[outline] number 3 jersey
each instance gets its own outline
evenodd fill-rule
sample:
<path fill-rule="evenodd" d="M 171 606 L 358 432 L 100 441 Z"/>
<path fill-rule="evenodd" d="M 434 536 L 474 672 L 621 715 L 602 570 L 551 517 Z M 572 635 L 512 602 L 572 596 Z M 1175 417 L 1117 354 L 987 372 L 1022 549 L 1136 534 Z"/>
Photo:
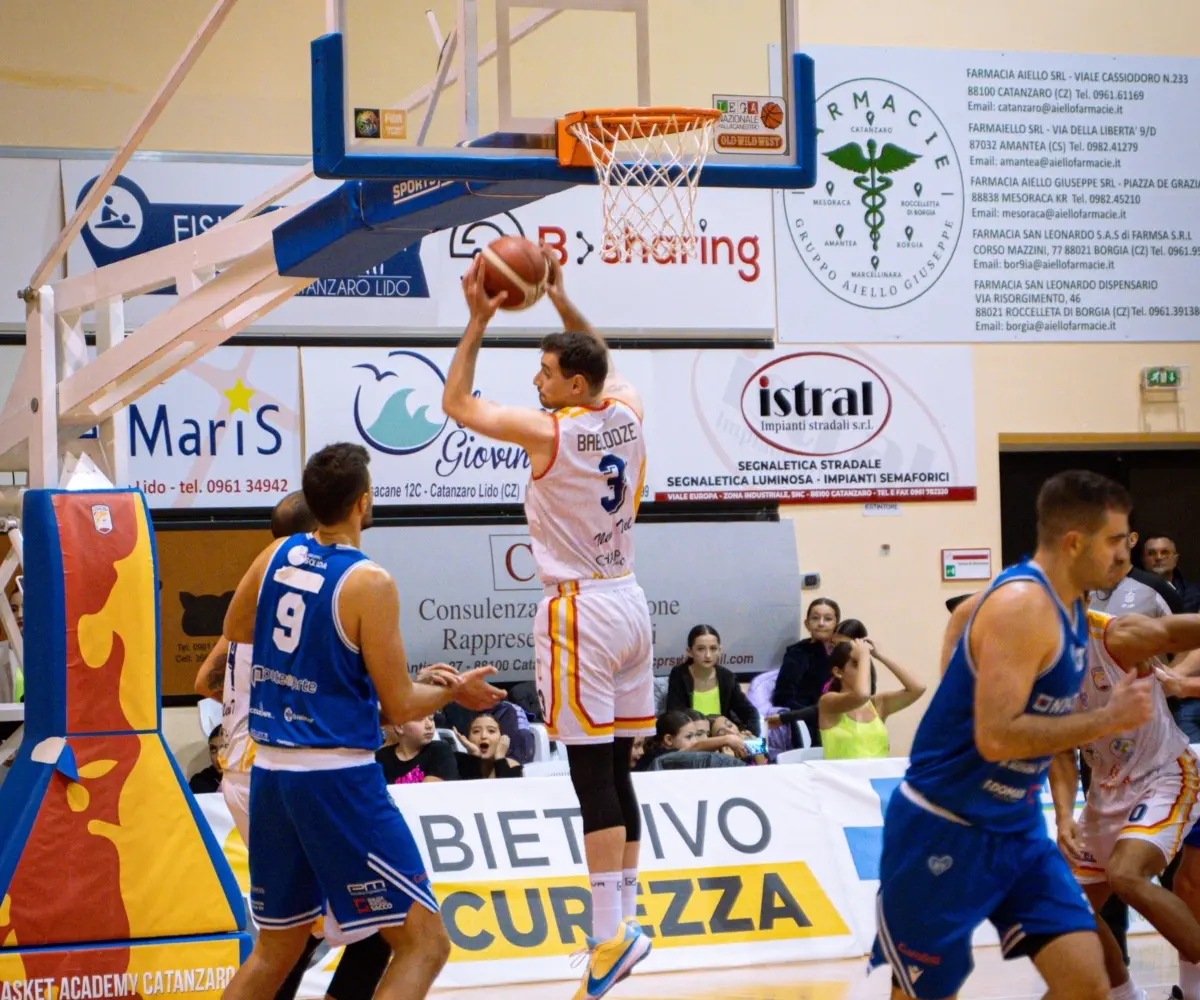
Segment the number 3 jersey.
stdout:
<path fill-rule="evenodd" d="M 256 743 L 277 747 L 374 750 L 380 745 L 380 727 L 377 696 L 359 649 L 348 640 L 337 617 L 337 599 L 349 574 L 370 562 L 362 552 L 348 545 L 322 546 L 313 535 L 296 535 L 281 543 L 265 570 L 256 611 L 249 717 L 249 733 Z"/>
<path fill-rule="evenodd" d="M 581 580 L 616 578 L 634 573 L 633 527 L 644 481 L 646 451 L 641 420 L 627 404 L 609 398 L 599 407 L 569 407 L 555 411 L 556 445 L 549 469 L 531 479 L 526 495 L 525 508 L 536 566 L 542 583 L 548 585 Z"/>

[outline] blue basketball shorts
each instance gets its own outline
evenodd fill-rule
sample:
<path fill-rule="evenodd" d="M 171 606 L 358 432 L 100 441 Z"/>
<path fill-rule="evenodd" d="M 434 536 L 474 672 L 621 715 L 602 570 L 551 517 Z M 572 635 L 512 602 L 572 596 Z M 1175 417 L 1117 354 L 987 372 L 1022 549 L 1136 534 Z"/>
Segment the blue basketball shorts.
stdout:
<path fill-rule="evenodd" d="M 957 994 L 973 968 L 971 940 L 974 930 L 987 919 L 997 928 L 1005 958 L 1028 954 L 1029 944 L 1076 932 L 1095 930 L 1095 917 L 1061 852 L 1042 829 L 1029 834 L 1000 834 L 950 820 L 910 801 L 903 786 L 891 798 L 884 825 L 880 891 L 877 900 L 877 934 L 871 957 L 872 966 L 888 964 L 904 994 L 922 1000 L 936 1000 Z"/>
<path fill-rule="evenodd" d="M 374 762 L 329 770 L 276 770 L 253 766 L 250 796 L 250 856 L 251 908 L 257 924 L 266 929 L 286 929 L 311 923 L 327 909 L 343 934 L 353 940 L 382 927 L 402 924 L 414 902 L 437 914 L 438 906 L 418 846 L 388 791 L 381 768 Z"/>

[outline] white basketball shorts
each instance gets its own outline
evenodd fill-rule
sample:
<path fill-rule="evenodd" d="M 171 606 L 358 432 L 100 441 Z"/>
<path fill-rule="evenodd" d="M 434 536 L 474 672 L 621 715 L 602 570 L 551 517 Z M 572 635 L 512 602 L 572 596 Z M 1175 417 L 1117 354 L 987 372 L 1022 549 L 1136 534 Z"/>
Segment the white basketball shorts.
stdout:
<path fill-rule="evenodd" d="M 606 743 L 616 737 L 634 737 L 652 734 L 655 730 L 651 618 L 645 594 L 632 576 L 614 579 L 579 581 L 548 587 L 537 611 L 534 626 L 538 694 L 549 737 L 569 745 Z"/>
<path fill-rule="evenodd" d="M 249 846 L 249 826 L 250 772 L 225 771 L 222 777 L 220 789 L 235 825 L 245 845 Z"/>
<path fill-rule="evenodd" d="M 1194 753 L 1188 750 L 1178 758 L 1163 765 L 1157 770 L 1134 781 L 1109 789 L 1093 784 L 1078 820 L 1086 853 L 1084 857 L 1070 859 L 1077 880 L 1083 885 L 1105 882 L 1107 864 L 1118 841 L 1132 838 L 1151 842 L 1160 849 L 1167 865 L 1179 850 L 1184 839 L 1200 816 L 1200 763 Z"/>

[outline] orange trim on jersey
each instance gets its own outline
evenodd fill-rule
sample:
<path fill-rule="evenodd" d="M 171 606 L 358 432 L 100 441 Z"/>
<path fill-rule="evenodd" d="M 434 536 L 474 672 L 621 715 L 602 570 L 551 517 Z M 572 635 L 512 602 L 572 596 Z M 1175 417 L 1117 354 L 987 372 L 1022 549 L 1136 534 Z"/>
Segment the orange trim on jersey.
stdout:
<path fill-rule="evenodd" d="M 1166 819 L 1156 824 L 1148 825 L 1127 825 L 1122 829 L 1122 833 L 1130 831 L 1155 834 L 1174 824 L 1179 824 L 1180 828 L 1171 854 L 1172 858 L 1177 851 L 1184 832 L 1182 823 L 1195 807 L 1200 790 L 1200 773 L 1198 773 L 1195 759 L 1191 753 L 1186 753 L 1177 759 L 1183 773 L 1183 782 L 1181 790 Z"/>
<path fill-rule="evenodd" d="M 613 725 L 617 728 L 639 728 L 654 727 L 657 721 L 655 716 L 641 718 L 628 718 L 616 717 Z"/>
<path fill-rule="evenodd" d="M 548 607 L 548 628 L 550 643 L 550 703 L 548 712 L 547 727 L 548 735 L 557 736 L 557 724 L 559 707 L 558 698 L 560 679 L 558 659 L 559 655 L 559 641 L 557 636 L 560 598 L 552 598 Z"/>
<path fill-rule="evenodd" d="M 578 614 L 576 597 L 580 586 L 575 582 L 559 585 L 568 589 L 565 629 L 567 636 L 567 684 L 568 700 L 574 716 L 586 735 L 591 736 L 603 736 L 612 735 L 614 723 L 595 723 L 583 704 L 578 656 Z"/>
<path fill-rule="evenodd" d="M 544 470 L 539 474 L 531 474 L 532 480 L 537 481 L 545 477 L 552 468 L 557 458 L 560 444 L 560 429 L 557 411 L 554 415 L 554 428 L 555 434 L 553 451 L 549 462 Z"/>
<path fill-rule="evenodd" d="M 638 481 L 633 502 L 635 521 L 639 510 L 645 482 L 646 468 L 646 461 L 644 457 L 640 466 Z"/>

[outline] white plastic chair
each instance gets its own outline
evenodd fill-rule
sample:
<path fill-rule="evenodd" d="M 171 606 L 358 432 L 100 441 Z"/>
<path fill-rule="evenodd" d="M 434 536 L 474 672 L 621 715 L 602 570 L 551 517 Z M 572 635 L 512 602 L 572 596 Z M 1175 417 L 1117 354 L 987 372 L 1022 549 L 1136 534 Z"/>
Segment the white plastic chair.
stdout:
<path fill-rule="evenodd" d="M 546 727 L 539 723 L 533 723 L 529 726 L 535 738 L 535 745 L 533 762 L 545 762 L 552 760 L 550 741 Z"/>
<path fill-rule="evenodd" d="M 807 761 L 823 759 L 825 755 L 824 747 L 810 747 L 785 751 L 779 754 L 776 763 L 781 765 L 801 763 Z"/>
<path fill-rule="evenodd" d="M 458 739 L 454 731 L 450 729 L 439 728 L 436 731 L 438 740 L 449 743 L 456 752 L 467 753 L 467 749 Z"/>
<path fill-rule="evenodd" d="M 198 703 L 198 720 L 204 739 L 207 740 L 211 732 L 222 723 L 223 715 L 223 707 L 222 702 L 209 698 L 205 698 Z"/>
<path fill-rule="evenodd" d="M 543 761 L 535 761 L 523 766 L 523 775 L 528 778 L 533 777 L 568 776 L 570 773 L 568 764 L 566 760 L 547 760 Z"/>

